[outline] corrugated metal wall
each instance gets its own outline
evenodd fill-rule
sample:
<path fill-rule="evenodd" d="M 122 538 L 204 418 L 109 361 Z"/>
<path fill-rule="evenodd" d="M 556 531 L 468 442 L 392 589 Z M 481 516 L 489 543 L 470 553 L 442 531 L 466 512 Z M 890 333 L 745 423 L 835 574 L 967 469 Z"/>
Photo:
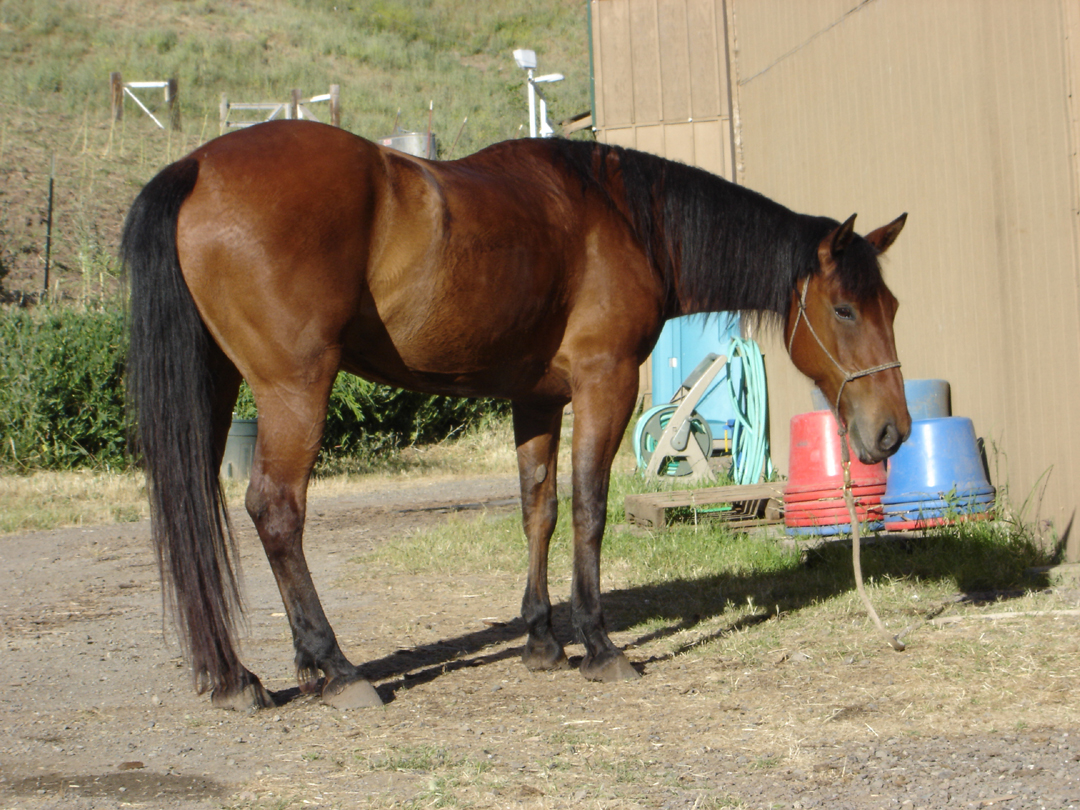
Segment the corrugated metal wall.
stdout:
<path fill-rule="evenodd" d="M 732 177 L 732 137 L 723 0 L 603 0 L 592 3 L 594 85 L 596 102 L 595 123 L 605 142 L 648 151 L 698 166 L 725 177 Z"/>
<path fill-rule="evenodd" d="M 908 227 L 888 256 L 885 275 L 902 303 L 895 326 L 905 377 L 942 377 L 952 383 L 954 414 L 970 416 L 987 443 L 995 485 L 1007 485 L 1017 507 L 1034 493 L 1031 511 L 1063 533 L 1076 515 L 1080 492 L 1080 286 L 1077 162 L 1080 120 L 1071 92 L 1077 83 L 1080 1 L 1071 0 L 987 3 L 982 0 L 802 0 L 592 0 L 598 136 L 693 162 L 695 157 L 667 147 L 666 141 L 629 140 L 625 133 L 671 126 L 665 114 L 668 73 L 643 69 L 639 64 L 680 64 L 665 56 L 668 46 L 675 19 L 714 19 L 719 84 L 728 83 L 730 111 L 721 111 L 718 121 L 734 121 L 731 136 L 718 136 L 731 155 L 719 172 L 801 211 L 842 219 L 857 210 L 862 233 L 909 211 Z M 763 339 L 769 372 L 774 458 L 783 470 L 787 459 L 789 417 L 810 407 L 809 385 L 790 365 L 779 339 Z M 639 87 L 657 87 L 661 100 L 638 106 Z M 712 86 L 711 66 L 692 76 L 693 87 Z M 1080 550 L 1079 528 L 1072 537 L 1074 559 Z M 669 30 L 667 38 L 636 32 Z"/>

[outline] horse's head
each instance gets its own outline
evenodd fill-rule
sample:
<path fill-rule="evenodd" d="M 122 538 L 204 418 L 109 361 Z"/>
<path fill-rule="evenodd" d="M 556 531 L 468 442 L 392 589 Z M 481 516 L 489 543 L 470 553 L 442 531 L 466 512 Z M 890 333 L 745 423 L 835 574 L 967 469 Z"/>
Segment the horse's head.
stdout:
<path fill-rule="evenodd" d="M 854 215 L 822 239 L 817 250 L 818 269 L 796 283 L 785 330 L 789 354 L 797 368 L 813 380 L 830 401 L 840 423 L 847 428 L 852 448 L 863 463 L 875 463 L 893 454 L 910 433 L 910 421 L 892 328 L 898 302 L 883 281 L 877 257 L 891 245 L 905 224 L 907 214 L 861 238 L 854 231 Z"/>

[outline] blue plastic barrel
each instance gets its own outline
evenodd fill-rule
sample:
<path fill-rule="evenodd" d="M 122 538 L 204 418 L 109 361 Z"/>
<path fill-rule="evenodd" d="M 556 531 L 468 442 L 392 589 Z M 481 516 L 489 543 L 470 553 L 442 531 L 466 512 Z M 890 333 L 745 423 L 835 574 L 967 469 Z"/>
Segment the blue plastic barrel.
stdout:
<path fill-rule="evenodd" d="M 986 493 L 992 489 L 986 477 L 972 422 L 968 417 L 945 417 L 913 422 L 910 436 L 890 459 L 886 491 L 882 503 L 897 503 L 920 500 L 939 500 L 951 493 L 961 497 Z"/>
<path fill-rule="evenodd" d="M 948 381 L 939 379 L 904 380 L 905 395 L 912 420 L 925 420 L 952 416 L 951 403 L 951 388 Z"/>

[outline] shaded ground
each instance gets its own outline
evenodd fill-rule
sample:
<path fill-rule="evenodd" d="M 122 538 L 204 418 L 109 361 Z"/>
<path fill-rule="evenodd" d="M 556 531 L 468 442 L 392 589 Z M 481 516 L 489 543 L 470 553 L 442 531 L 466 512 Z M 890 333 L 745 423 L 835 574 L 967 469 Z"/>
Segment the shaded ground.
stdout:
<path fill-rule="evenodd" d="M 90 808 L 483 807 L 1080 808 L 1080 622 L 1067 615 L 955 624 L 920 631 L 903 656 L 880 648 L 861 615 L 820 629 L 821 637 L 781 634 L 781 647 L 764 656 L 741 656 L 738 645 L 761 628 L 726 629 L 727 645 L 705 654 L 674 654 L 656 638 L 684 638 L 687 652 L 701 640 L 679 625 L 641 637 L 618 623 L 624 599 L 648 600 L 649 591 L 610 589 L 609 624 L 646 676 L 636 684 L 587 684 L 574 672 L 530 674 L 517 661 L 523 630 L 517 616 L 522 584 L 500 575 L 414 576 L 364 559 L 380 542 L 458 515 L 502 513 L 514 508 L 515 481 L 491 477 L 313 501 L 305 544 L 316 582 L 346 651 L 366 665 L 387 705 L 381 709 L 341 713 L 306 697 L 252 716 L 218 711 L 196 694 L 169 630 L 163 635 L 159 592 L 146 523 L 44 532 L 0 539 L 0 809 Z M 291 645 L 281 604 L 256 538 L 243 517 L 241 538 L 249 626 L 245 634 L 245 660 L 272 690 L 292 688 Z M 568 592 L 566 572 L 552 572 L 556 599 Z M 566 610 L 560 608 L 561 635 L 568 637 Z"/>

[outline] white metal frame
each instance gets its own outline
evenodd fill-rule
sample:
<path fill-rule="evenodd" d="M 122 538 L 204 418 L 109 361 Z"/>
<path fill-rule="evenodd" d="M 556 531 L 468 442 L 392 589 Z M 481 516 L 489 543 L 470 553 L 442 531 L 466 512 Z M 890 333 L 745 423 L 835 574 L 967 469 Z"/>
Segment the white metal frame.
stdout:
<path fill-rule="evenodd" d="M 159 128 L 163 129 L 167 128 L 162 123 L 132 91 L 136 89 L 164 89 L 165 100 L 167 104 L 170 100 L 169 95 L 169 81 L 139 81 L 137 82 L 123 82 L 123 93 L 128 96 L 142 109 L 144 113 L 150 117 Z"/>
<path fill-rule="evenodd" d="M 547 118 L 547 104 L 545 96 L 537 85 L 562 81 L 566 77 L 557 73 L 534 76 L 534 71 L 537 65 L 535 52 L 527 49 L 519 49 L 514 51 L 514 58 L 519 67 L 527 70 L 527 89 L 528 97 L 530 137 L 550 137 L 556 133 Z M 539 111 L 537 111 L 537 99 L 539 99 Z"/>

